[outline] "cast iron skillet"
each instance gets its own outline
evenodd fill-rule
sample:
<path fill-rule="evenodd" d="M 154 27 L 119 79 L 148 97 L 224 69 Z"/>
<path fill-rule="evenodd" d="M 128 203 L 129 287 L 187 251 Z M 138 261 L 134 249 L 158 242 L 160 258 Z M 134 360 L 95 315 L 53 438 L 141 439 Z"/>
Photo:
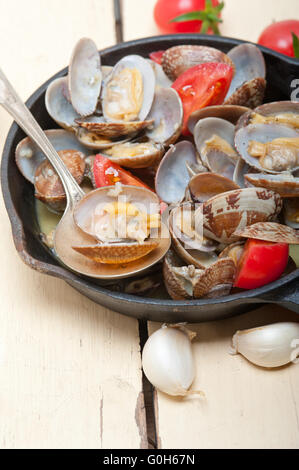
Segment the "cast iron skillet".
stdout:
<path fill-rule="evenodd" d="M 14 123 L 9 132 L 4 149 L 1 170 L 2 189 L 6 208 L 10 218 L 15 246 L 23 261 L 35 270 L 63 279 L 81 293 L 98 303 L 115 311 L 137 318 L 155 321 L 174 322 L 182 321 L 193 322 L 221 319 L 245 312 L 255 308 L 262 303 L 273 303 L 281 305 L 299 313 L 299 269 L 264 287 L 216 299 L 180 301 L 144 298 L 109 290 L 99 285 L 95 280 L 78 275 L 59 265 L 40 241 L 34 207 L 33 186 L 25 180 L 19 172 L 15 164 L 14 153 L 17 144 L 24 136 L 23 131 Z M 201 44 L 218 48 L 225 52 L 244 41 L 227 38 L 192 34 L 181 34 L 146 38 L 125 43 L 101 51 L 103 65 L 113 65 L 124 56 L 130 54 L 140 54 L 146 58 L 151 51 L 166 49 L 174 45 L 185 44 Z M 279 54 L 262 47 L 267 66 L 268 87 L 265 101 L 289 100 L 292 91 L 291 82 L 299 76 L 298 61 Z M 66 75 L 68 69 L 64 69 L 39 88 L 27 101 L 27 105 L 44 130 L 58 127 L 48 115 L 44 103 L 45 91 L 52 79 Z"/>

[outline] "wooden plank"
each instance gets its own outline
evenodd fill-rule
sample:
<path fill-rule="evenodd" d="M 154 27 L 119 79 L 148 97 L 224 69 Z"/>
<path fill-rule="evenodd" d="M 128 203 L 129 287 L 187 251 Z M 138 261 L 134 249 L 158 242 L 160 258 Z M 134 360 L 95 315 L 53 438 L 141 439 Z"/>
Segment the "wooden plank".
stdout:
<path fill-rule="evenodd" d="M 298 316 L 278 307 L 266 306 L 251 313 L 228 320 L 189 326 L 199 334 L 194 348 L 197 367 L 197 377 L 193 388 L 199 388 L 205 391 L 207 399 L 189 398 L 184 400 L 171 398 L 161 393 L 155 393 L 156 425 L 158 433 L 158 446 L 162 448 L 243 448 L 266 447 L 299 448 L 299 403 L 295 391 L 299 389 L 298 372 L 295 365 L 272 371 L 267 371 L 252 365 L 240 356 L 230 356 L 228 353 L 231 337 L 236 330 L 287 319 L 298 321 Z M 271 21 L 297 17 L 298 9 L 298 0 L 288 0 L 284 2 L 269 0 L 252 0 L 248 3 L 237 0 L 226 0 L 221 28 L 223 35 L 256 42 L 260 33 Z M 160 34 L 153 20 L 153 10 L 156 0 L 123 0 L 124 36 L 126 40 Z M 149 323 L 150 334 L 160 325 Z"/>
<path fill-rule="evenodd" d="M 194 344 L 194 355 L 196 366 L 196 377 L 192 389 L 203 390 L 206 398 L 189 397 L 185 399 L 173 398 L 159 392 L 156 396 L 156 422 L 158 430 L 158 446 L 162 448 L 299 448 L 299 402 L 297 392 L 299 388 L 298 364 L 293 364 L 279 369 L 268 370 L 254 366 L 240 355 L 232 356 L 228 353 L 232 336 L 237 330 L 249 328 L 279 321 L 298 321 L 298 315 L 275 306 L 267 306 L 250 313 L 227 320 L 187 326 L 198 334 Z M 157 328 L 158 324 L 150 324 L 150 334 Z"/>
<path fill-rule="evenodd" d="M 0 323 L 0 400 L 1 404 L 0 437 L 0 448 L 135 448 L 147 446 L 143 403 L 138 324 L 136 320 L 114 313 L 93 303 L 79 294 L 62 281 L 42 275 L 31 270 L 21 262 L 14 248 L 8 218 L 1 198 L 0 290 L 1 294 Z M 74 44 L 82 36 L 92 37 L 100 48 L 114 44 L 115 39 L 112 2 L 105 0 L 50 0 L 29 0 L 25 2 L 0 0 L 1 18 L 1 66 L 24 100 L 44 81 L 67 64 Z M 0 122 L 1 150 L 11 120 L 1 107 L 0 112 Z"/>

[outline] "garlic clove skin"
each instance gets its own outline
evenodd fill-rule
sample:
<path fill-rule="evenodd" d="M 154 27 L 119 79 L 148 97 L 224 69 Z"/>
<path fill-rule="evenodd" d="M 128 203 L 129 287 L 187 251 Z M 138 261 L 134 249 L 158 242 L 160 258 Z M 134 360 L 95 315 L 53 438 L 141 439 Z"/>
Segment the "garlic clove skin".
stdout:
<path fill-rule="evenodd" d="M 299 345 L 299 322 L 281 322 L 264 326 L 246 330 L 237 331 L 232 338 L 232 347 L 229 353 L 234 354 L 240 353 L 248 360 L 256 365 L 267 368 L 279 367 L 287 364 L 296 358 L 296 349 Z"/>
<path fill-rule="evenodd" d="M 195 374 L 195 368 L 189 331 L 184 327 L 180 325 L 163 325 L 160 329 L 153 333 L 148 339 L 144 346 L 142 354 L 142 364 L 144 372 L 149 381 L 159 390 L 167 394 L 175 396 L 184 396 L 193 393 L 201 393 L 188 390 L 194 380 Z"/>

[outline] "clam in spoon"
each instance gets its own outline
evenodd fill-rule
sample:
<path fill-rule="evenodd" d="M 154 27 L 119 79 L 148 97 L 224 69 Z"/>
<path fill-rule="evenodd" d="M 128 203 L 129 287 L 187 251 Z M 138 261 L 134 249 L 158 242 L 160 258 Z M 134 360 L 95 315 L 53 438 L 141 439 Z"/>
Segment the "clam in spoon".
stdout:
<path fill-rule="evenodd" d="M 87 196 L 77 183 L 61 159 L 43 131 L 29 110 L 19 97 L 0 68 L 0 104 L 14 119 L 24 131 L 39 147 L 56 171 L 62 182 L 66 194 L 67 202 L 65 211 L 55 231 L 54 238 L 54 249 L 57 259 L 67 267 L 76 272 L 90 277 L 102 279 L 113 279 L 131 276 L 148 268 L 163 258 L 170 246 L 170 235 L 165 225 L 161 222 L 161 230 L 159 236 L 159 243 L 157 247 L 145 256 L 134 261 L 124 264 L 104 264 L 92 260 L 75 251 L 72 247 L 77 246 L 95 245 L 96 239 L 83 231 L 75 224 L 73 214 L 75 209 L 79 202 L 81 206 L 86 196 L 90 199 L 90 193 Z M 100 203 L 101 189 L 92 191 L 94 197 L 98 191 Z"/>

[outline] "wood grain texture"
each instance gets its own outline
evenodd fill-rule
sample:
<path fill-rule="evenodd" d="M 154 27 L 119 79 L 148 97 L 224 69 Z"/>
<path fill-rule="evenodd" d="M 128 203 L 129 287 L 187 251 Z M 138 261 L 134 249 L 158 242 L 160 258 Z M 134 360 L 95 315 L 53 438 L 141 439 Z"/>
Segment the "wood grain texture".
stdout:
<path fill-rule="evenodd" d="M 299 393 L 298 364 L 276 370 L 266 371 L 251 364 L 241 356 L 229 356 L 228 351 L 232 335 L 236 330 L 288 319 L 298 322 L 298 316 L 278 307 L 266 306 L 251 313 L 227 320 L 189 326 L 198 333 L 198 338 L 194 344 L 194 352 L 197 370 L 196 380 L 192 388 L 204 390 L 207 399 L 190 398 L 182 400 L 169 397 L 159 392 L 155 394 L 156 424 L 158 435 L 158 447 L 166 448 L 299 448 Z M 256 42 L 261 31 L 274 20 L 280 20 L 298 17 L 298 0 L 287 0 L 283 3 L 279 0 L 252 0 L 248 2 L 237 0 L 226 0 L 223 12 L 223 23 L 220 27 L 223 35 Z M 124 28 L 124 36 L 126 40 L 160 34 L 154 23 L 152 12 L 156 0 L 123 0 Z M 150 334 L 158 328 L 157 324 L 149 323 Z"/>
<path fill-rule="evenodd" d="M 45 276 L 31 270 L 21 262 L 14 248 L 8 218 L 1 198 L 0 290 L 1 296 L 0 319 L 0 448 L 138 448 L 147 446 L 143 403 L 139 343 L 138 324 L 136 320 L 114 313 L 91 302 L 60 280 Z M 0 0 L 1 18 L 1 66 L 23 99 L 27 98 L 39 85 L 67 64 L 74 44 L 82 36 L 92 37 L 100 48 L 111 45 L 115 42 L 112 0 L 81 0 L 29 0 L 25 2 Z M 0 144 L 2 149 L 11 120 L 1 107 L 0 112 Z"/>

